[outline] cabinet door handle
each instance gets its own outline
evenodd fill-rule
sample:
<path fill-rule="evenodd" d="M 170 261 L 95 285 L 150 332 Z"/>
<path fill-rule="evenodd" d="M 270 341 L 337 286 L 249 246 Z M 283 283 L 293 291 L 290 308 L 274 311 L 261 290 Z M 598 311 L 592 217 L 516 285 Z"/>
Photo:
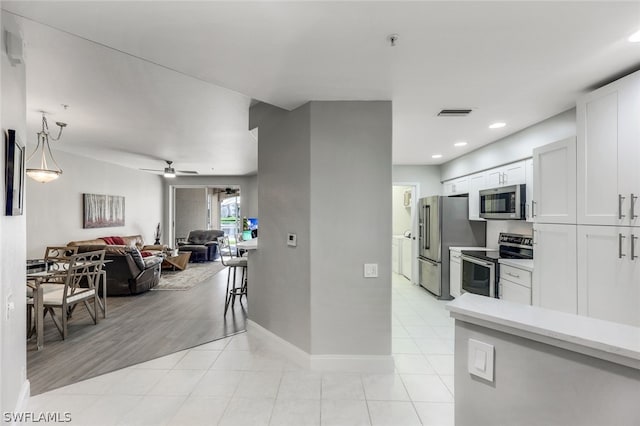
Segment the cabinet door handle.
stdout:
<path fill-rule="evenodd" d="M 620 233 L 619 236 L 619 259 L 623 259 L 621 258 L 627 255 L 622 253 L 623 239 L 627 238 Z"/>
<path fill-rule="evenodd" d="M 633 220 L 637 218 L 638 216 L 634 211 L 634 205 L 636 201 L 638 198 L 638 196 L 634 196 L 633 192 L 632 194 L 631 192 L 631 199 L 630 197 L 631 205 L 631 219 Z"/>
<path fill-rule="evenodd" d="M 640 256 L 635 255 L 635 240 L 637 240 L 639 238 L 633 234 L 631 234 L 631 260 L 634 260 Z"/>
<path fill-rule="evenodd" d="M 535 206 L 536 202 L 533 200 L 532 199 L 531 206 L 531 216 L 533 219 L 536 215 L 535 214 Z"/>
<path fill-rule="evenodd" d="M 507 272 L 507 275 L 517 278 L 520 278 L 520 275 L 519 274 L 515 274 L 510 272 Z"/>
<path fill-rule="evenodd" d="M 503 175 L 503 184 L 507 184 L 507 175 L 505 172 Z"/>
<path fill-rule="evenodd" d="M 619 195 L 618 205 L 619 213 L 619 220 L 622 220 L 625 216 L 622 212 L 623 207 L 623 203 L 626 197 L 625 197 L 620 194 Z"/>

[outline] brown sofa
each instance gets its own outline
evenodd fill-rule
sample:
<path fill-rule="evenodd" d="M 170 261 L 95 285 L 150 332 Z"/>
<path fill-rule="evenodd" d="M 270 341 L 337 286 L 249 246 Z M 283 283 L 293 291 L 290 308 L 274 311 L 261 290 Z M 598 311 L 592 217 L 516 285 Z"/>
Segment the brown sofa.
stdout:
<path fill-rule="evenodd" d="M 158 255 L 166 247 L 161 245 L 145 245 L 141 236 L 135 235 L 133 236 L 122 237 L 125 243 L 124 245 L 108 245 L 104 239 L 99 239 L 69 242 L 67 246 L 79 246 L 79 252 L 106 249 L 105 260 L 110 260 L 105 265 L 107 280 L 107 296 L 126 296 L 142 293 L 156 286 L 159 282 L 162 257 L 154 255 L 143 258 L 139 251 L 147 251 Z"/>

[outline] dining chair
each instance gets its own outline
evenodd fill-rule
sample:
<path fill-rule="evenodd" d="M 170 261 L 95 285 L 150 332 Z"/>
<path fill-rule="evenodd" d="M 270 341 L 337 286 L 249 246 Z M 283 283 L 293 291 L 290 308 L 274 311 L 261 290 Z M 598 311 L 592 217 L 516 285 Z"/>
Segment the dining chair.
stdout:
<path fill-rule="evenodd" d="M 245 257 L 234 257 L 234 251 L 230 245 L 229 240 L 227 236 L 217 238 L 221 261 L 224 266 L 229 268 L 227 279 L 227 284 L 225 294 L 225 305 L 224 316 L 227 312 L 230 304 L 233 309 L 236 297 L 242 298 L 242 296 L 247 297 L 247 269 L 248 259 Z M 237 286 L 236 272 L 238 268 L 241 268 L 241 277 L 240 286 Z"/>
<path fill-rule="evenodd" d="M 99 250 L 69 256 L 67 269 L 65 270 L 63 286 L 58 283 L 44 283 L 40 284 L 43 290 L 43 298 L 44 316 L 49 313 L 63 340 L 68 336 L 67 323 L 74 308 L 82 302 L 87 309 L 95 325 L 99 322 L 98 311 L 99 307 L 97 285 L 104 262 L 105 250 Z M 56 313 L 56 309 L 60 309 L 60 317 Z"/>
<path fill-rule="evenodd" d="M 65 269 L 70 257 L 77 254 L 79 247 L 55 246 L 48 246 L 45 250 L 44 258 L 47 271 L 56 273 L 56 275 L 47 277 L 43 282 L 64 284 L 65 275 Z"/>

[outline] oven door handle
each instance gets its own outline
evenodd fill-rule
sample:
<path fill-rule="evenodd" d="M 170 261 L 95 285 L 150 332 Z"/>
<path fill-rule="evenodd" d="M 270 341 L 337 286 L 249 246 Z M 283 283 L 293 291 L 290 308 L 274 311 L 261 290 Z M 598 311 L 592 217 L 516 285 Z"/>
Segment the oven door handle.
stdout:
<path fill-rule="evenodd" d="M 463 255 L 461 257 L 461 261 L 467 261 L 475 264 L 492 268 L 495 266 L 494 263 L 480 260 L 475 258 Z"/>

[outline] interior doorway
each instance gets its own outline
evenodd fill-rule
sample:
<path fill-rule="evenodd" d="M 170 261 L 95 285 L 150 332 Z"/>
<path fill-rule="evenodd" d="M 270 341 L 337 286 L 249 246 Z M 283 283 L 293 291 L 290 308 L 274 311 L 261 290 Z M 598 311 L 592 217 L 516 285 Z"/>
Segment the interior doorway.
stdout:
<path fill-rule="evenodd" d="M 209 185 L 201 185 L 199 186 L 172 186 L 170 205 L 170 212 L 172 216 L 170 222 L 172 226 L 170 232 L 173 241 L 187 238 L 190 231 L 203 229 L 207 230 L 214 229 L 222 230 L 234 242 L 236 235 L 242 224 L 242 214 L 240 188 L 236 185 L 227 186 Z"/>
<path fill-rule="evenodd" d="M 399 274 L 407 278 L 412 284 L 418 284 L 417 239 L 417 194 L 419 194 L 419 183 L 409 182 L 398 182 L 393 184 L 392 191 L 392 271 Z"/>

